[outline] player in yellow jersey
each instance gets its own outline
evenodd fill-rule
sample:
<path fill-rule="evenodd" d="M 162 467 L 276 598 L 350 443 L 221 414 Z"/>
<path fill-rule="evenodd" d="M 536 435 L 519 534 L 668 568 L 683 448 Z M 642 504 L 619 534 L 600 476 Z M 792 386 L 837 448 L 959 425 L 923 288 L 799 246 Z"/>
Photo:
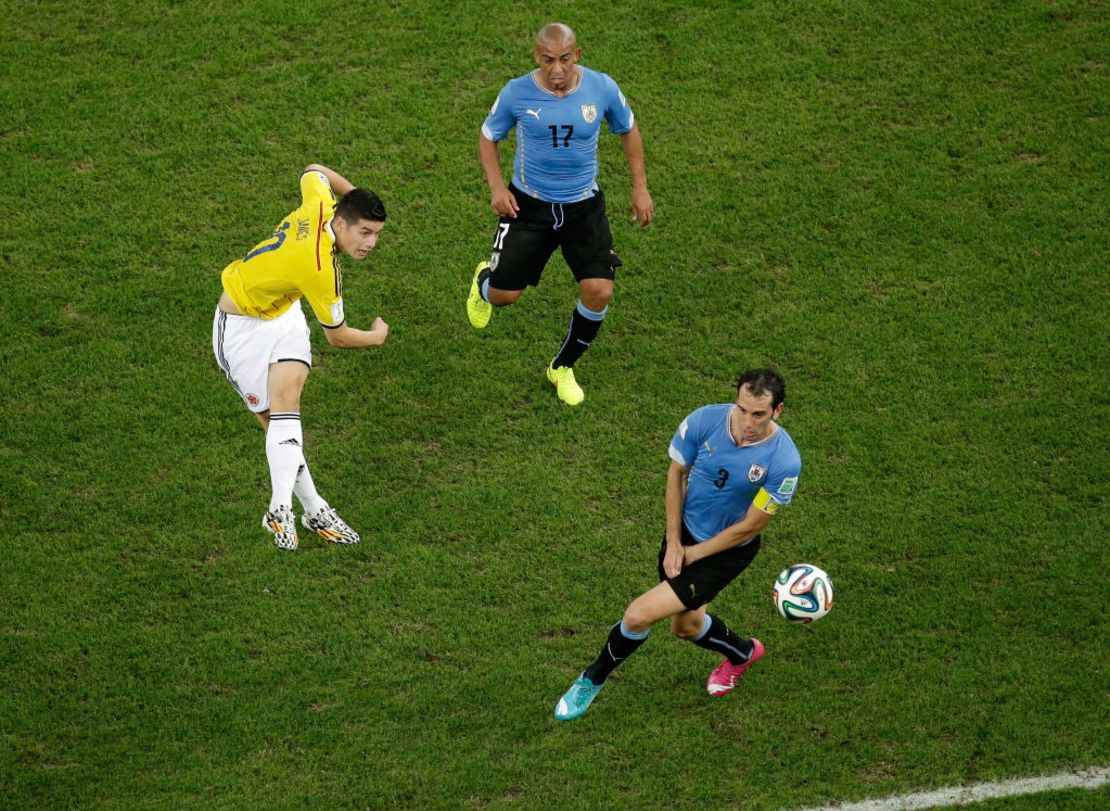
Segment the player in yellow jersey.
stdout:
<path fill-rule="evenodd" d="M 280 548 L 296 549 L 298 542 L 292 499 L 294 492 L 304 508 L 303 525 L 329 542 L 358 543 L 359 537 L 318 494 L 304 458 L 299 399 L 312 363 L 308 326 L 300 304 L 302 297 L 308 302 L 333 347 L 350 348 L 382 345 L 388 337 L 388 324 L 376 316 L 369 331 L 352 328 L 345 319 L 339 256 L 342 252 L 360 261 L 375 247 L 387 216 L 381 200 L 372 191 L 357 188 L 332 169 L 311 163 L 300 176 L 302 205 L 281 220 L 272 235 L 222 271 L 222 289 L 213 324 L 213 349 L 222 372 L 266 430 L 266 452 L 271 477 L 272 497 L 262 522 Z"/>

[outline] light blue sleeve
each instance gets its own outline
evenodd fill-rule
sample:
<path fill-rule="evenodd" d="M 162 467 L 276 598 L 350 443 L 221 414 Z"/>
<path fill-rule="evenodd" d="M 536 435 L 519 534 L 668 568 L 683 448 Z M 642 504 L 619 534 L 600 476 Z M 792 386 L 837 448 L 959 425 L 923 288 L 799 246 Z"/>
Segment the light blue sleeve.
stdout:
<path fill-rule="evenodd" d="M 605 88 L 606 105 L 605 118 L 610 132 L 614 134 L 624 134 L 631 131 L 635 123 L 634 115 L 625 98 L 615 81 L 607 75 L 602 74 Z"/>
<path fill-rule="evenodd" d="M 669 449 L 669 455 L 672 460 L 686 467 L 692 467 L 696 459 L 700 443 L 699 439 L 703 421 L 700 409 L 687 416 L 678 427 L 672 439 Z"/>
<path fill-rule="evenodd" d="M 516 124 L 516 119 L 513 113 L 513 96 L 511 84 L 506 84 L 500 92 L 484 122 L 481 128 L 482 133 L 489 141 L 498 142 L 504 139 Z"/>
<path fill-rule="evenodd" d="M 775 457 L 773 464 L 769 466 L 768 474 L 763 487 L 775 502 L 781 505 L 786 505 L 790 503 L 796 491 L 801 469 L 801 462 L 800 457 L 795 448 L 791 447 L 788 452 Z"/>

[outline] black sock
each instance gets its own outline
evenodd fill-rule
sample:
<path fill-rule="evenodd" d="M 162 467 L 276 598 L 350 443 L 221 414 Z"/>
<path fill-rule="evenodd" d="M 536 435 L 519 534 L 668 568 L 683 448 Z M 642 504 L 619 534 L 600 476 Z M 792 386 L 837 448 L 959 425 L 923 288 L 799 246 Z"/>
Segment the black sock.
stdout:
<path fill-rule="evenodd" d="M 604 310 L 600 315 L 593 313 L 594 317 L 590 318 L 583 314 L 584 307 L 580 302 L 573 311 L 567 335 L 559 351 L 552 364 L 554 368 L 565 367 L 573 367 L 575 363 L 588 348 L 598 333 L 604 316 Z M 587 314 L 593 312 L 586 310 Z"/>
<path fill-rule="evenodd" d="M 622 628 L 622 623 L 618 622 L 611 630 L 609 636 L 598 657 L 585 671 L 585 675 L 596 685 L 604 682 L 621 661 L 627 658 L 639 648 L 646 639 L 651 630 L 640 633 L 634 632 L 626 632 L 636 634 L 636 638 L 626 636 Z"/>
<path fill-rule="evenodd" d="M 709 625 L 699 637 L 690 639 L 697 646 L 717 652 L 727 657 L 732 664 L 736 665 L 745 663 L 754 651 L 754 646 L 750 639 L 743 639 L 729 629 L 721 619 L 708 614 Z"/>

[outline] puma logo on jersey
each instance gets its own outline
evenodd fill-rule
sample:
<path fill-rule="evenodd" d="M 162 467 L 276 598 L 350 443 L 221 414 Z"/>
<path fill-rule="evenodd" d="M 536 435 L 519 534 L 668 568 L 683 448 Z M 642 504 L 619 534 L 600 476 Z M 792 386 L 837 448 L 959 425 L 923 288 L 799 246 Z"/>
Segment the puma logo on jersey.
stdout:
<path fill-rule="evenodd" d="M 539 108 L 535 110 L 530 109 L 526 109 L 526 113 L 534 116 L 538 121 L 540 117 L 540 113 L 542 110 L 542 108 Z"/>

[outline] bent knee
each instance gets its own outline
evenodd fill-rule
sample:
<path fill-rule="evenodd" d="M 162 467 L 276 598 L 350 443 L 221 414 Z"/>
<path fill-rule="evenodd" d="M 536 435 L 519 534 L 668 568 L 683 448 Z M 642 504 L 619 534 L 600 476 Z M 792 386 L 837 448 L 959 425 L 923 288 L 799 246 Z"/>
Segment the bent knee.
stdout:
<path fill-rule="evenodd" d="M 589 310 L 600 313 L 607 308 L 613 297 L 613 291 L 611 286 L 603 288 L 588 288 L 584 287 L 580 292 L 580 297 L 582 302 Z"/>
<path fill-rule="evenodd" d="M 652 619 L 648 613 L 637 606 L 634 602 L 626 611 L 622 619 L 622 623 L 625 629 L 638 633 L 641 633 L 650 629 L 653 623 Z"/>
<path fill-rule="evenodd" d="M 703 622 L 699 619 L 695 622 L 674 620 L 671 625 L 671 633 L 675 636 L 679 638 L 688 640 L 696 637 L 701 633 L 703 626 Z"/>
<path fill-rule="evenodd" d="M 512 305 L 520 298 L 524 291 L 522 290 L 502 290 L 491 286 L 488 290 L 489 303 L 496 307 L 502 307 Z"/>
<path fill-rule="evenodd" d="M 291 389 L 281 389 L 271 392 L 270 397 L 270 410 L 276 412 L 300 412 L 300 397 L 301 393 L 300 389 L 295 388 Z"/>
<path fill-rule="evenodd" d="M 277 402 L 290 403 L 299 402 L 303 386 L 286 384 L 272 387 L 270 392 L 271 402 Z"/>

